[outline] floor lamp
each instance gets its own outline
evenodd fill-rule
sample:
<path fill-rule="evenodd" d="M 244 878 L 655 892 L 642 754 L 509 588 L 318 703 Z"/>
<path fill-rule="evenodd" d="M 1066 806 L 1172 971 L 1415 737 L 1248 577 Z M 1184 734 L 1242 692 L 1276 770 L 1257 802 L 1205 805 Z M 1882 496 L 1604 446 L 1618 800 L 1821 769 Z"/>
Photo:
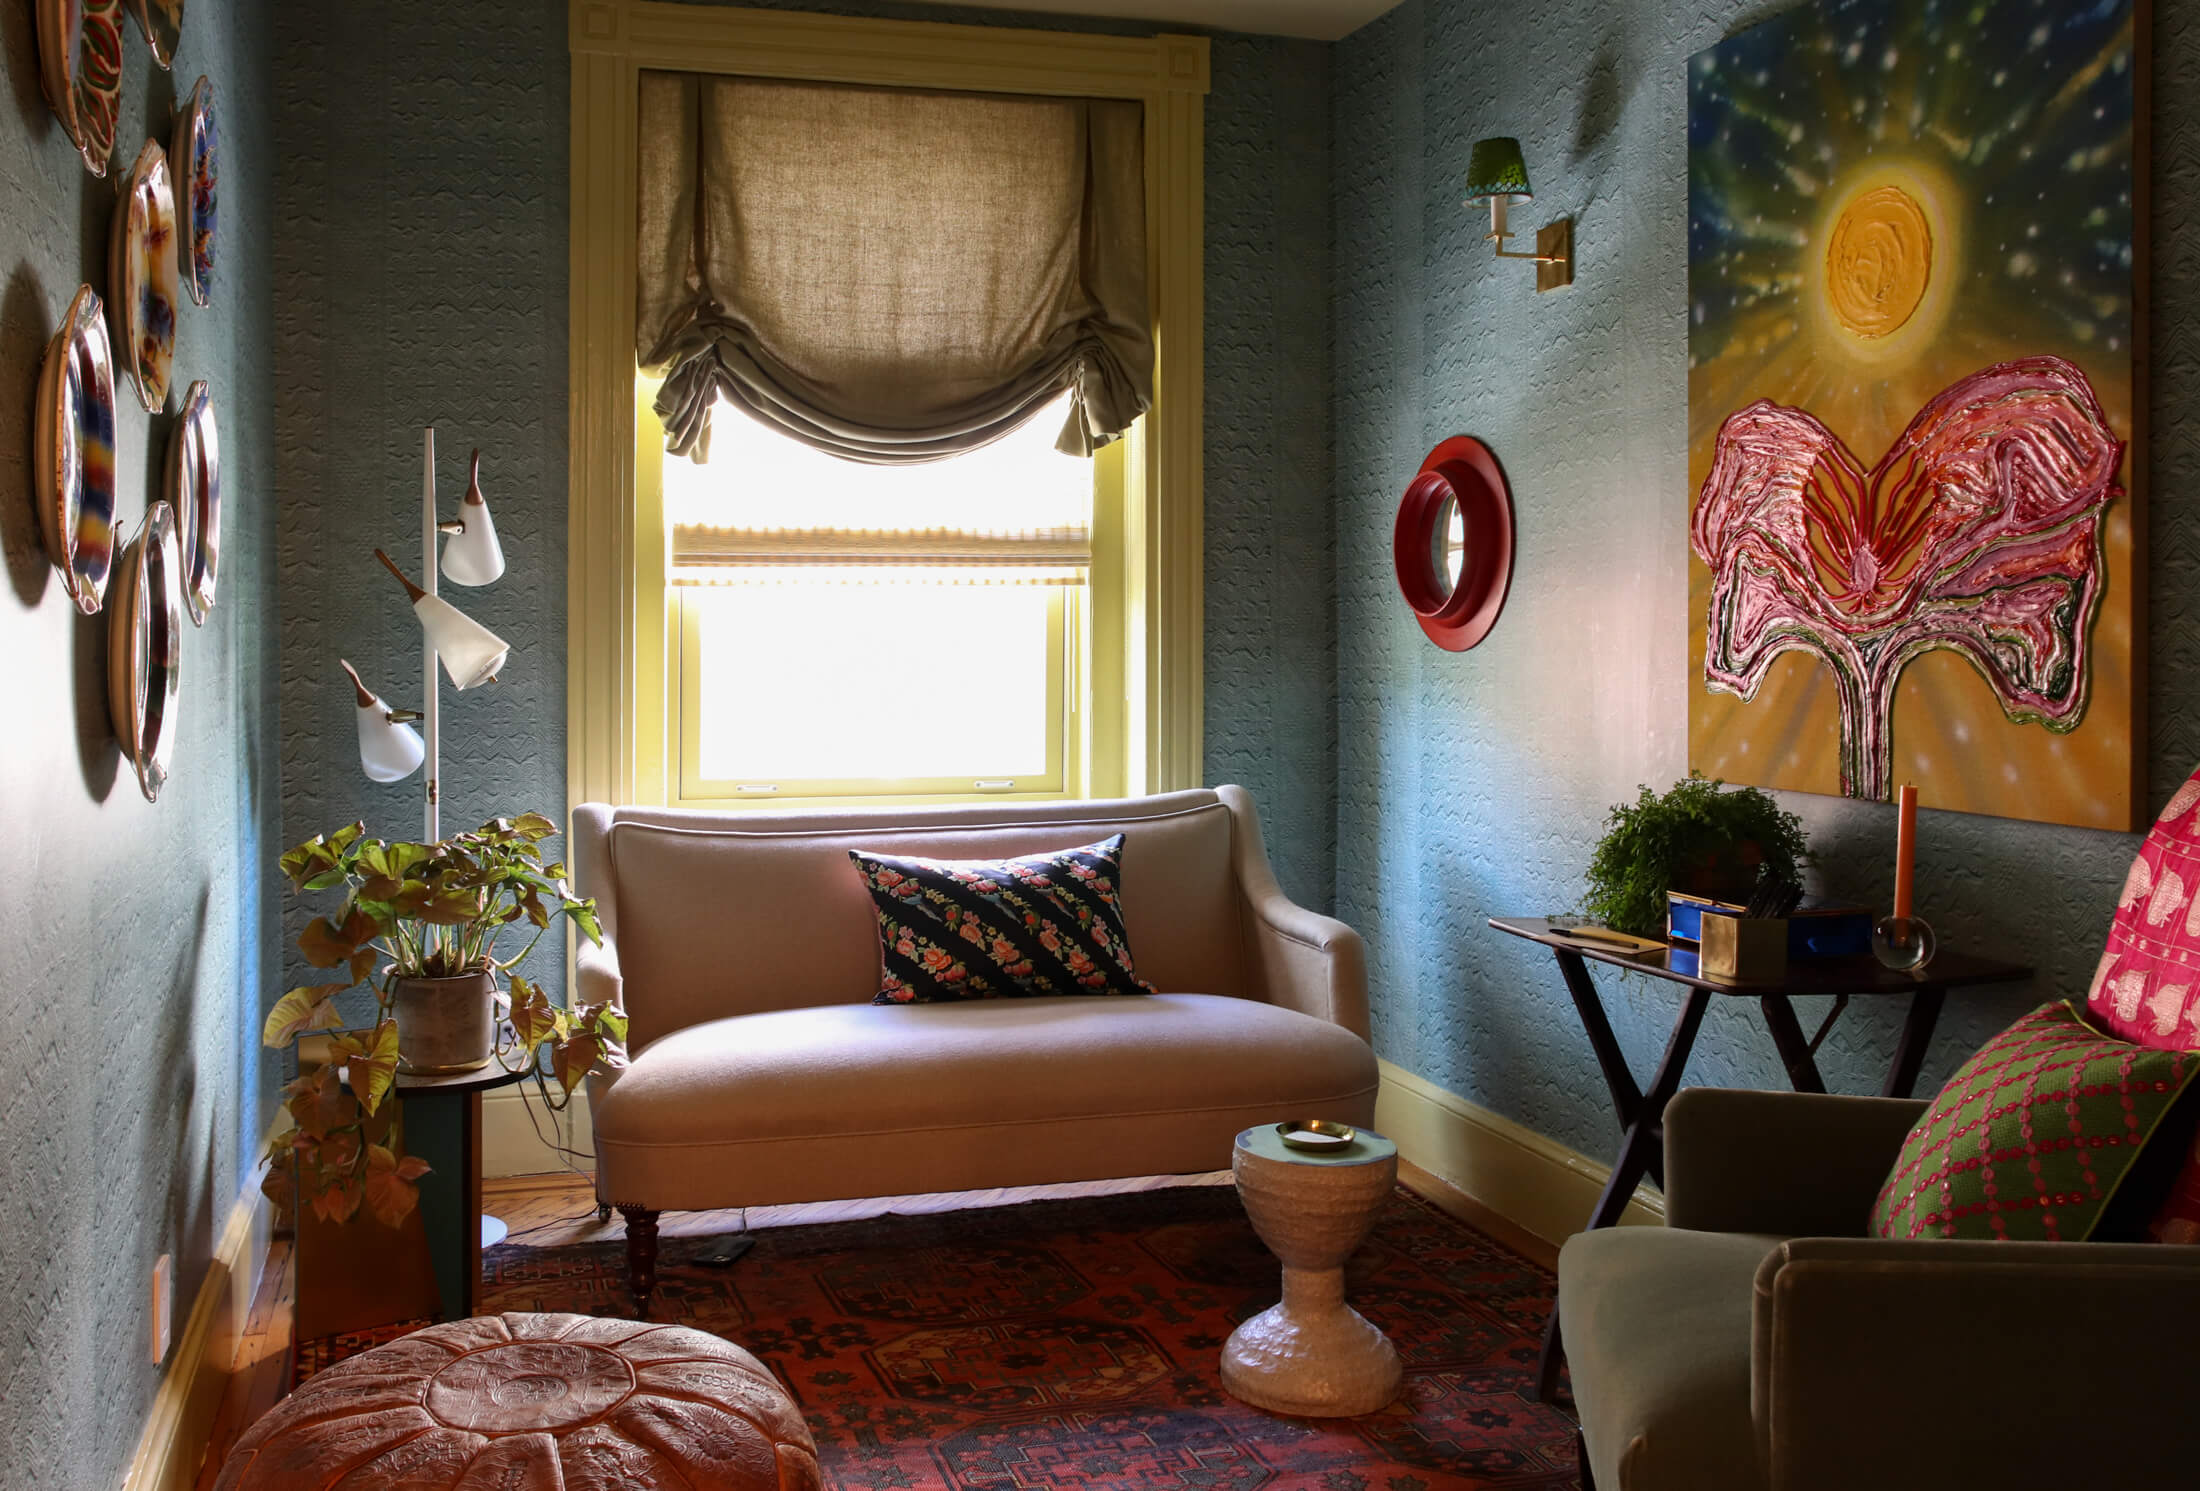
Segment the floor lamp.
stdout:
<path fill-rule="evenodd" d="M 424 585 L 414 584 L 382 549 L 374 555 L 404 585 L 422 629 L 424 656 L 422 711 L 394 710 L 370 690 L 347 659 L 341 664 L 354 683 L 358 745 L 363 771 L 378 784 L 400 781 L 425 765 L 424 843 L 440 840 L 440 775 L 439 662 L 457 691 L 494 681 L 509 655 L 509 645 L 438 595 L 438 572 L 459 586 L 487 586 L 502 576 L 505 566 L 495 527 L 479 485 L 480 453 L 475 451 L 459 520 L 441 521 L 437 506 L 434 428 L 424 430 L 422 515 Z M 501 1241 L 508 1231 L 502 1220 L 484 1215 L 481 1222 L 483 1248 Z M 425 738 L 413 728 L 412 721 L 422 722 Z"/>
<path fill-rule="evenodd" d="M 373 552 L 406 589 L 424 633 L 423 711 L 394 710 L 368 689 L 348 660 L 342 664 L 354 683 L 358 742 L 363 770 L 370 780 L 385 783 L 402 780 L 426 763 L 424 842 L 440 839 L 440 750 L 438 661 L 458 691 L 494 681 L 509 653 L 509 645 L 438 595 L 438 571 L 455 583 L 471 587 L 486 586 L 501 577 L 505 566 L 495 527 L 479 485 L 480 456 L 476 449 L 460 520 L 441 522 L 437 510 L 434 428 L 424 430 L 422 505 L 424 586 L 414 584 L 380 548 Z M 438 561 L 438 539 L 445 534 L 450 538 Z M 410 725 L 415 719 L 424 723 L 425 740 Z"/>

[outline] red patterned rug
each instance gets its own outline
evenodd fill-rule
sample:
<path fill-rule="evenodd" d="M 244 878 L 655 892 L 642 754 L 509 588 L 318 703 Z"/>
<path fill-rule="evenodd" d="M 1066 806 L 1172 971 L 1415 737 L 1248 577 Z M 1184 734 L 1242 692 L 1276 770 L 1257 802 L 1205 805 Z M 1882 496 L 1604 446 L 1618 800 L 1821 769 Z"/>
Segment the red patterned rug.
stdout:
<path fill-rule="evenodd" d="M 1276 1301 L 1279 1272 L 1229 1188 L 1194 1188 L 759 1231 L 754 1249 L 730 1268 L 705 1265 L 717 1239 L 667 1239 L 660 1265 L 657 1318 L 703 1328 L 742 1344 L 778 1372 L 809 1418 L 829 1486 L 842 1491 L 1435 1491 L 1439 1488 L 1557 1488 L 1577 1485 L 1572 1419 L 1527 1397 L 1554 1282 L 1546 1272 L 1401 1189 L 1347 1272 L 1350 1301 L 1394 1338 L 1407 1364 L 1406 1392 L 1389 1410 L 1353 1421 L 1268 1416 L 1225 1395 L 1217 1379 L 1217 1353 L 1234 1325 Z M 507 1244 L 486 1254 L 483 1310 L 628 1314 L 621 1243 L 538 1248 Z M 405 1331 L 405 1326 L 300 1346 L 299 1377 Z"/>

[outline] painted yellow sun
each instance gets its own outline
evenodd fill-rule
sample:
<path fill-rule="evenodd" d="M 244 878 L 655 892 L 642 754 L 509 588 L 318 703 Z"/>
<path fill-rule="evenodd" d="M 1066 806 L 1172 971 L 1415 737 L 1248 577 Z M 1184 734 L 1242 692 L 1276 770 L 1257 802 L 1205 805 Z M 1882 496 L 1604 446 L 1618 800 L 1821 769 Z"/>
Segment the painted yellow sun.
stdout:
<path fill-rule="evenodd" d="M 1819 324 L 1822 346 L 1853 361 L 1882 367 L 1908 361 L 1932 345 L 1953 303 L 1961 263 L 1960 228 L 1952 205 L 1958 198 L 1937 169 L 1912 160 L 1873 158 L 1831 192 L 1811 239 L 1817 252 L 1805 255 L 1813 282 L 1807 300 Z"/>

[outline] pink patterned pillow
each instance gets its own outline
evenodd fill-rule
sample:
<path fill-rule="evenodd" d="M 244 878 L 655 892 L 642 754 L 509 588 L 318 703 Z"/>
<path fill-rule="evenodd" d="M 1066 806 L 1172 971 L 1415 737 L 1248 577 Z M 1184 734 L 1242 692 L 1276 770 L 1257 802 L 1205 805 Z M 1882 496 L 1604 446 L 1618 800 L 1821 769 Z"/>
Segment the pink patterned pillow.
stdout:
<path fill-rule="evenodd" d="M 2131 1043 L 2163 1050 L 2200 1049 L 2200 770 L 2176 791 L 2150 832 L 2127 876 L 2107 943 L 2086 1002 L 2096 1022 L 2112 1034 Z"/>

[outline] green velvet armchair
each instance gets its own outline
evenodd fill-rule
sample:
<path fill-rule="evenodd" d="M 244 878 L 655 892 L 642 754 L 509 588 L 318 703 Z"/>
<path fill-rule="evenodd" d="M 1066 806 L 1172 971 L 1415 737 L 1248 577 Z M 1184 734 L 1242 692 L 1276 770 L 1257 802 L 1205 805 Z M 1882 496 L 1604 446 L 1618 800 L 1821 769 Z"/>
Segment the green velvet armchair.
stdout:
<path fill-rule="evenodd" d="M 1583 1436 L 1583 1484 L 1604 1491 L 1863 1491 L 2200 1486 L 2200 1248 L 2142 1244 L 1897 1241 L 1866 1236 L 1867 1215 L 1921 1102 L 1691 1088 L 1667 1109 L 1667 1227 L 1621 1227 L 1574 1236 L 1559 1255 L 1559 1311 Z"/>

